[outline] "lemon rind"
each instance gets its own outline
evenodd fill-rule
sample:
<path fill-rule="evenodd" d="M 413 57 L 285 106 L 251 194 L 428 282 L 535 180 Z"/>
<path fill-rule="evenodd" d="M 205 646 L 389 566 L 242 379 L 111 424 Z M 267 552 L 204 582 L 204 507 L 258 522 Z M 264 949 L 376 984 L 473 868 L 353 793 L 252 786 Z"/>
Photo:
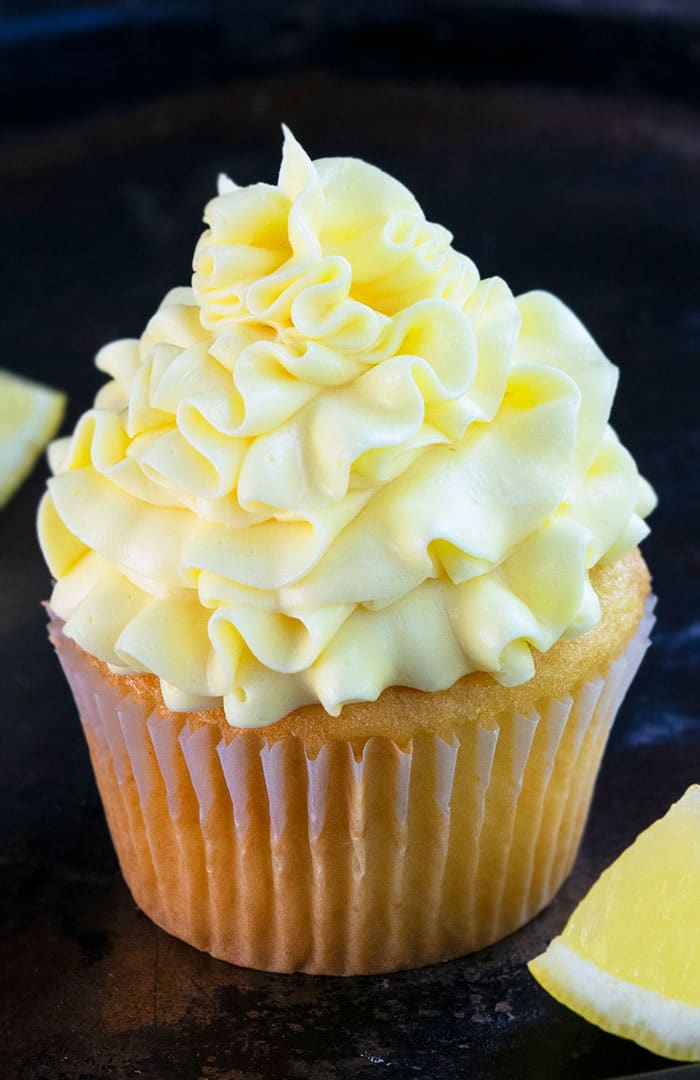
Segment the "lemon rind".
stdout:
<path fill-rule="evenodd" d="M 556 999 L 605 1031 L 631 1040 L 656 1054 L 680 1061 L 700 1061 L 700 1007 L 675 1000 L 606 972 L 578 954 L 556 938 L 542 954 L 527 964 L 531 973 L 544 989 Z"/>

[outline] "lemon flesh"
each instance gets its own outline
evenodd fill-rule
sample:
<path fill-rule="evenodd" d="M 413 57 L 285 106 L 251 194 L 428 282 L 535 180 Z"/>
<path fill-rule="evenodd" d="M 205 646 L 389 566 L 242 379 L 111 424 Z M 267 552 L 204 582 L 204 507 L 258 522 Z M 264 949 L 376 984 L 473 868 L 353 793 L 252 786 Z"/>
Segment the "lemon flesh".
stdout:
<path fill-rule="evenodd" d="M 600 877 L 572 915 L 562 934 L 528 965 L 535 978 L 552 996 L 604 1030 L 630 1039 L 653 1052 L 679 1060 L 700 1061 L 700 785 L 693 785 L 665 816 L 646 829 Z"/>
<path fill-rule="evenodd" d="M 65 408 L 66 396 L 58 391 L 0 369 L 0 508 L 5 505 L 27 476 L 40 454 L 55 433 L 61 421 Z"/>

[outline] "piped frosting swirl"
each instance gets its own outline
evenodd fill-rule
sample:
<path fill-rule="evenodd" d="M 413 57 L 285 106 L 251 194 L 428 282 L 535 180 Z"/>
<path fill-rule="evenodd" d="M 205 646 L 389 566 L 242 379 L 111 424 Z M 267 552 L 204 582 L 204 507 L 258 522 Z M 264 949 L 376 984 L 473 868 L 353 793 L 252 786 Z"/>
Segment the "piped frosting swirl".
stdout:
<path fill-rule="evenodd" d="M 568 307 L 549 293 L 533 292 L 515 299 L 501 278 L 480 279 L 473 262 L 453 249 L 448 231 L 428 221 L 404 185 L 358 159 L 312 161 L 287 131 L 278 184 L 239 188 L 225 177 L 205 212 L 206 230 L 196 247 L 192 287 L 170 291 L 139 340 L 116 341 L 99 351 L 96 365 L 110 377 L 70 437 L 52 444 L 52 478 L 40 509 L 38 532 L 56 585 L 50 603 L 78 644 L 119 671 L 155 673 L 169 708 L 188 711 L 223 706 L 231 725 L 259 727 L 306 703 L 319 702 L 334 716 L 348 701 L 373 700 L 390 684 L 437 691 L 475 669 L 489 672 L 504 685 L 517 685 L 534 675 L 533 652 L 587 631 L 601 614 L 588 572 L 600 559 L 615 560 L 641 540 L 655 496 L 607 423 L 618 373 Z"/>

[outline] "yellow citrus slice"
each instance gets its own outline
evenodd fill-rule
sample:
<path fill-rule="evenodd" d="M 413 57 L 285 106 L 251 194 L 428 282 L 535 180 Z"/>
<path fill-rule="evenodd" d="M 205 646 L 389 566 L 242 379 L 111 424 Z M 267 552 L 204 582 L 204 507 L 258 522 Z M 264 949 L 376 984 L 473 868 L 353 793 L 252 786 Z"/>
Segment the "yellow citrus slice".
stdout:
<path fill-rule="evenodd" d="M 561 935 L 527 966 L 536 979 L 552 996 L 604 1030 L 627 1038 L 660 1055 L 684 1061 L 700 1061 L 700 785 L 692 785 L 668 813 L 642 833 L 599 878 L 575 910 Z"/>
<path fill-rule="evenodd" d="M 0 507 L 4 506 L 29 473 L 39 455 L 55 433 L 63 416 L 66 400 L 65 395 L 53 389 L 0 369 Z"/>

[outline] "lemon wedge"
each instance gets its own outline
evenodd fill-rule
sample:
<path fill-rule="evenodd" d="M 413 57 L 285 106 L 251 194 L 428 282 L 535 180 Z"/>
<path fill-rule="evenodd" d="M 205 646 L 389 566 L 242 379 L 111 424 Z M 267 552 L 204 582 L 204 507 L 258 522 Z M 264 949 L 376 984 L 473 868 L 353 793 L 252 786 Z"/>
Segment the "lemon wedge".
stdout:
<path fill-rule="evenodd" d="M 545 952 L 530 962 L 529 969 L 538 982 L 556 999 L 608 1032 L 626 1037 L 653 1052 L 677 1060 L 700 1061 L 700 785 L 692 785 L 666 815 L 646 829 L 599 878 L 571 916 L 562 934 L 553 940 Z"/>
<path fill-rule="evenodd" d="M 0 368 L 0 507 L 5 505 L 27 476 L 39 455 L 55 433 L 64 414 L 66 399 L 64 394 L 51 388 L 15 375 Z"/>

